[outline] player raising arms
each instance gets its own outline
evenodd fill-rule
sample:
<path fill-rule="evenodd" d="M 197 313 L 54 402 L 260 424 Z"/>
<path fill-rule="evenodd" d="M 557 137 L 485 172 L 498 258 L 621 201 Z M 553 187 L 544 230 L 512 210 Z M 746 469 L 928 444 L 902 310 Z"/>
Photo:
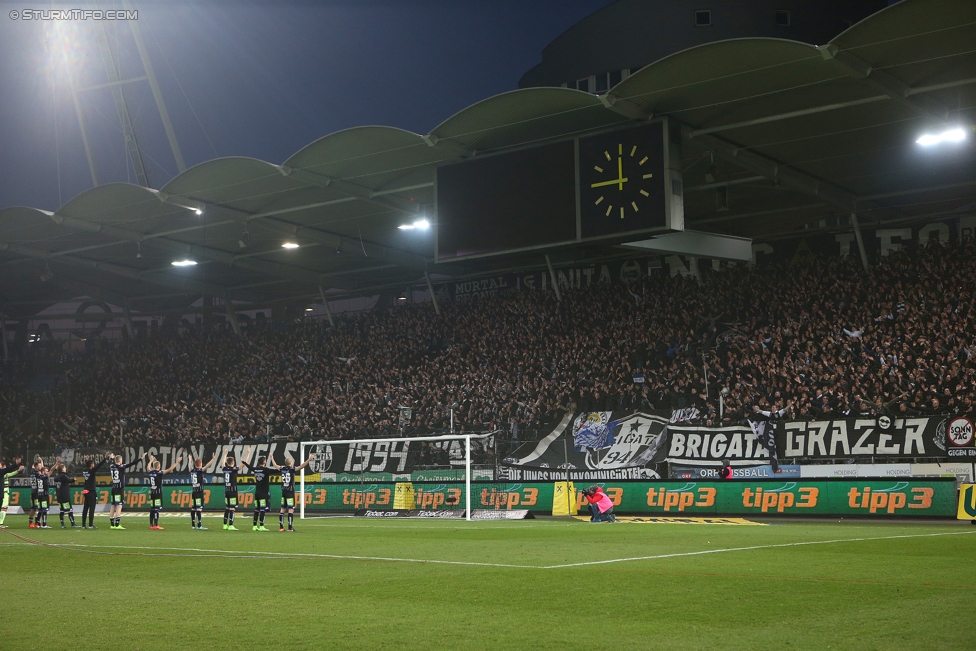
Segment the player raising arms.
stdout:
<path fill-rule="evenodd" d="M 201 459 L 194 459 L 191 454 L 189 458 L 192 468 L 190 472 L 192 489 L 190 514 L 191 516 L 191 528 L 195 530 L 204 530 L 208 529 L 202 525 L 202 514 L 205 503 L 205 474 L 214 464 L 216 460 L 216 451 L 208 463 L 204 465 Z"/>
<path fill-rule="evenodd" d="M 235 458 L 228 452 L 223 460 L 222 469 L 225 495 L 224 530 L 239 531 L 234 525 L 236 509 L 238 502 L 238 474 L 241 468 L 235 465 Z M 248 463 L 250 459 L 251 449 L 252 448 L 248 447 L 242 465 Z"/>
<path fill-rule="evenodd" d="M 256 465 L 252 465 L 246 460 L 242 463 L 242 467 L 247 466 L 254 476 L 255 480 L 255 508 L 253 516 L 252 531 L 269 531 L 265 526 L 265 518 L 266 514 L 270 509 L 270 491 L 269 486 L 271 473 L 275 472 L 266 467 L 267 458 L 263 457 L 259 457 Z"/>
<path fill-rule="evenodd" d="M 282 494 L 279 518 L 279 531 L 284 533 L 284 518 L 287 510 L 288 532 L 294 532 L 293 524 L 295 501 L 295 489 L 297 472 L 306 467 L 316 454 L 311 454 L 307 460 L 298 467 L 294 467 L 294 459 L 289 456 L 285 456 L 285 466 L 277 466 L 272 454 L 270 458 L 271 465 L 280 473 L 282 478 L 281 489 Z"/>
<path fill-rule="evenodd" d="M 125 487 L 127 482 L 125 474 L 126 470 L 137 466 L 148 454 L 144 453 L 135 461 L 128 464 L 123 464 L 123 457 L 120 455 L 116 455 L 113 464 L 109 467 L 111 482 L 110 529 L 119 530 L 124 530 L 125 528 L 121 526 L 121 515 L 125 494 Z"/>
<path fill-rule="evenodd" d="M 6 477 L 8 474 L 12 476 L 18 473 L 23 466 L 22 458 L 15 458 L 9 467 L 0 468 L 0 491 L 2 491 L 2 506 L 0 506 L 0 528 L 7 528 L 4 523 L 6 514 L 8 509 L 9 497 L 9 489 Z"/>
<path fill-rule="evenodd" d="M 66 528 L 64 520 L 66 513 L 69 517 L 71 528 L 77 528 L 71 503 L 70 487 L 74 480 L 66 472 L 66 465 L 59 459 L 52 468 L 53 480 L 55 487 L 56 495 L 56 499 L 59 506 L 59 513 L 61 528 Z"/>
<path fill-rule="evenodd" d="M 177 467 L 183 456 L 179 456 L 173 464 L 168 469 L 162 469 L 160 461 L 156 460 L 154 456 L 150 454 L 147 467 L 149 469 L 148 476 L 150 483 L 150 496 L 149 500 L 150 508 L 150 530 L 163 530 L 164 528 L 159 525 L 159 515 L 162 509 L 162 495 L 163 475 L 170 473 Z"/>

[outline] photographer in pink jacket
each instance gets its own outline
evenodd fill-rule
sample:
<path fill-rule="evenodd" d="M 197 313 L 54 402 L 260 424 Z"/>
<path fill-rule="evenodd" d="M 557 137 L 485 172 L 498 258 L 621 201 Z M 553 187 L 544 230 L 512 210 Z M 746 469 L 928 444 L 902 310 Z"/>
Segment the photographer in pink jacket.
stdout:
<path fill-rule="evenodd" d="M 591 522 L 614 522 L 615 518 L 613 511 L 613 503 L 606 493 L 598 486 L 594 485 L 581 491 L 588 501 L 592 515 Z"/>

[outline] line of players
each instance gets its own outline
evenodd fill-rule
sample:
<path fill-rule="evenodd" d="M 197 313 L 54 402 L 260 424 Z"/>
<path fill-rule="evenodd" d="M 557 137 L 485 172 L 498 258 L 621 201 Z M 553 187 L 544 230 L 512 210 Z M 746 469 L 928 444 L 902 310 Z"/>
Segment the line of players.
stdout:
<path fill-rule="evenodd" d="M 279 532 L 294 532 L 295 491 L 298 473 L 315 457 L 314 453 L 301 465 L 295 466 L 293 457 L 286 457 L 284 465 L 279 466 L 273 458 L 260 457 L 255 465 L 250 463 L 251 450 L 249 447 L 240 466 L 236 465 L 234 456 L 226 454 L 221 465 L 225 495 L 224 530 L 239 531 L 234 525 L 238 500 L 238 474 L 246 466 L 255 477 L 255 506 L 252 531 L 270 531 L 265 526 L 265 518 L 270 509 L 270 476 L 281 475 L 281 502 L 279 516 Z M 107 461 L 112 461 L 109 470 L 111 479 L 109 516 L 111 530 L 123 530 L 121 515 L 125 497 L 126 473 L 148 458 L 146 465 L 149 482 L 150 530 L 163 530 L 159 523 L 162 501 L 163 475 L 173 472 L 182 459 L 181 455 L 170 468 L 163 469 L 160 462 L 145 452 L 135 461 L 125 465 L 121 456 L 107 456 L 98 463 L 86 458 L 83 473 L 83 507 L 81 528 L 96 529 L 93 520 L 96 502 L 96 473 Z M 66 474 L 66 465 L 59 459 L 49 469 L 37 458 L 29 475 L 31 493 L 30 528 L 50 529 L 47 523 L 50 490 L 54 489 L 59 511 L 61 528 L 66 528 L 65 515 L 69 518 L 71 528 L 77 528 L 71 504 L 70 489 L 75 480 Z M 201 521 L 205 503 L 205 474 L 211 471 L 216 461 L 216 452 L 208 463 L 190 457 L 191 497 L 191 527 L 195 530 L 207 530 Z M 12 466 L 0 469 L 0 478 L 6 487 L 5 475 L 15 475 L 24 464 L 17 458 Z"/>

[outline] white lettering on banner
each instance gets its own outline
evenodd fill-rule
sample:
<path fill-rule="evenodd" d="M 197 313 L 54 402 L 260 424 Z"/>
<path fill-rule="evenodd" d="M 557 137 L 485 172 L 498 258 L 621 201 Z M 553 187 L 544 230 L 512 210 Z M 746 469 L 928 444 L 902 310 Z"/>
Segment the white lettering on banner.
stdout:
<path fill-rule="evenodd" d="M 743 454 L 742 443 L 742 438 L 739 436 L 733 436 L 730 444 L 726 453 L 726 456 L 730 458 L 742 458 Z"/>
<path fill-rule="evenodd" d="M 832 430 L 830 455 L 837 455 L 837 443 L 841 444 L 845 455 L 850 454 L 850 447 L 847 432 L 847 423 L 843 421 L 838 421 L 834 426 Z"/>
<path fill-rule="evenodd" d="M 808 446 L 809 454 L 812 455 L 816 454 L 818 447 L 823 455 L 827 455 L 827 450 L 824 438 L 826 434 L 826 428 L 818 427 L 811 427 L 808 433 Z"/>
<path fill-rule="evenodd" d="M 925 454 L 925 448 L 922 436 L 929 419 L 921 419 L 905 419 L 903 427 L 905 428 L 905 439 L 904 452 L 906 455 L 910 454 L 913 446 L 920 456 Z"/>
<path fill-rule="evenodd" d="M 805 437 L 801 432 L 805 430 L 802 423 L 791 423 L 786 426 L 786 456 L 803 456 Z"/>
<path fill-rule="evenodd" d="M 919 242 L 922 246 L 926 246 L 933 239 L 933 233 L 939 244 L 946 245 L 949 241 L 949 228 L 947 224 L 941 223 L 931 223 L 924 226 L 919 230 L 918 237 Z"/>
<path fill-rule="evenodd" d="M 685 448 L 685 435 L 680 433 L 671 433 L 671 442 L 668 457 L 680 458 L 684 456 Z"/>
<path fill-rule="evenodd" d="M 901 250 L 901 244 L 892 241 L 896 238 L 903 241 L 909 241 L 912 237 L 912 228 L 902 228 L 900 229 L 880 229 L 876 231 L 876 237 L 881 240 L 881 256 L 886 257 L 892 252 Z"/>
<path fill-rule="evenodd" d="M 724 433 L 719 433 L 714 436 L 711 447 L 711 455 L 715 458 L 720 458 L 724 456 L 728 448 L 727 437 Z"/>
<path fill-rule="evenodd" d="M 875 451 L 875 447 L 874 444 L 865 444 L 865 440 L 873 433 L 873 428 L 867 428 L 860 436 L 851 450 L 854 455 L 873 455 Z M 858 427 L 856 422 L 855 427 L 855 431 L 857 431 Z"/>
<path fill-rule="evenodd" d="M 848 257 L 850 254 L 851 244 L 855 239 L 855 233 L 843 233 L 835 235 L 835 242 L 839 243 L 840 251 L 840 257 Z"/>

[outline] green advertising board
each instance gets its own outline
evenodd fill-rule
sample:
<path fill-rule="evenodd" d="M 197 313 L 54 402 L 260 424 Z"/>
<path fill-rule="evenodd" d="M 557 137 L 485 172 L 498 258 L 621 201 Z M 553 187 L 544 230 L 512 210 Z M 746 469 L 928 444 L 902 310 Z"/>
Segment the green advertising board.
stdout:
<path fill-rule="evenodd" d="M 836 515 L 859 516 L 954 517 L 956 513 L 955 479 L 928 478 L 916 480 L 836 480 L 758 481 L 627 481 L 598 483 L 611 498 L 618 513 L 666 515 Z M 362 509 L 392 509 L 396 482 L 306 484 L 305 503 L 308 510 L 351 511 Z M 541 513 L 552 513 L 555 484 L 548 482 L 497 483 L 472 482 L 472 508 L 499 510 L 526 509 Z M 461 509 L 465 503 L 463 482 L 413 482 L 415 507 L 422 510 Z M 163 507 L 172 510 L 189 508 L 191 493 L 189 486 L 165 486 L 163 492 Z M 132 509 L 147 509 L 149 493 L 148 486 L 131 486 L 126 489 L 125 507 Z M 206 508 L 221 509 L 225 507 L 223 487 L 216 485 L 205 490 Z M 239 486 L 238 508 L 247 509 L 254 505 L 254 486 L 243 484 Z M 29 488 L 11 488 L 10 506 L 30 507 Z M 271 505 L 276 509 L 280 503 L 280 486 L 271 485 Z M 97 504 L 109 504 L 109 489 L 99 487 Z M 588 513 L 584 498 L 577 492 L 576 506 L 579 513 Z M 72 489 L 72 504 L 82 505 L 81 489 Z"/>

